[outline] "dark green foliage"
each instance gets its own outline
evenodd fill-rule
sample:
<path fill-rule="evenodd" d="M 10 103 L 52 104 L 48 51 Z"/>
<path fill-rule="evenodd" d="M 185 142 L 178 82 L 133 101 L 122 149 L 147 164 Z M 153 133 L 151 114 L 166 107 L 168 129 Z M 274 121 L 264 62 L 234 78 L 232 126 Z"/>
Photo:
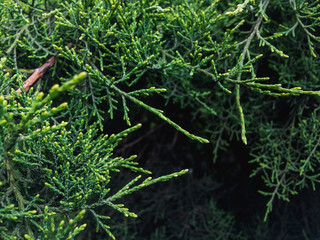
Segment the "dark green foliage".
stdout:
<path fill-rule="evenodd" d="M 141 199 L 142 203 L 138 204 L 144 209 L 141 213 L 136 224 L 131 221 L 116 218 L 119 233 L 125 231 L 124 239 L 132 240 L 135 239 L 139 240 L 146 239 L 205 239 L 246 239 L 243 234 L 239 233 L 235 227 L 235 218 L 218 208 L 214 199 L 215 193 L 220 185 L 212 181 L 207 176 L 200 180 L 193 179 L 191 175 L 182 178 L 163 188 L 152 188 L 153 192 L 153 196 L 146 199 Z M 156 226 L 156 230 L 150 231 L 150 224 Z M 151 214 L 147 213 L 152 210 Z M 137 199 L 140 199 L 138 195 Z"/>
<path fill-rule="evenodd" d="M 100 209 L 106 205 L 130 217 L 137 216 L 119 203 L 119 199 L 149 185 L 185 174 L 186 170 L 153 179 L 147 178 L 139 183 L 140 174 L 123 187 L 112 185 L 116 174 L 126 169 L 144 174 L 151 173 L 138 166 L 135 155 L 125 156 L 114 155 L 115 149 L 127 135 L 140 127 L 141 121 L 154 125 L 158 120 L 138 115 L 146 111 L 190 138 L 201 143 L 208 143 L 208 139 L 192 134 L 190 130 L 210 139 L 214 162 L 221 163 L 226 150 L 232 152 L 232 145 L 241 146 L 250 158 L 244 160 L 251 163 L 252 177 L 263 179 L 262 194 L 268 196 L 265 220 L 272 209 L 276 199 L 289 201 L 291 196 L 309 188 L 316 189 L 319 181 L 319 87 L 320 1 L 297 0 L 247 0 L 227 1 L 149 0 L 131 1 L 109 0 L 54 1 L 50 0 L 8 0 L 0 2 L 0 55 L 1 59 L 0 74 L 0 233 L 2 238 L 50 239 L 54 236 L 61 239 L 72 239 L 85 228 L 80 219 L 89 224 L 93 223 L 114 239 L 108 225 L 109 215 Z M 208 198 L 198 212 L 189 209 L 187 225 L 199 224 L 206 232 L 175 236 L 184 239 L 200 238 L 199 234 L 212 238 L 224 238 L 209 230 L 216 227 L 218 232 L 232 232 L 232 238 L 240 236 L 232 226 L 226 228 L 232 216 L 218 209 L 213 198 Z M 56 56 L 57 62 L 28 93 L 18 94 L 14 89 L 23 89 L 23 80 L 51 56 Z M 167 104 L 176 104 L 188 114 L 179 119 L 179 113 L 175 118 L 179 124 L 171 120 L 151 99 L 157 95 L 163 95 Z M 113 135 L 107 135 L 113 127 L 118 129 L 120 124 L 117 120 L 120 113 L 127 126 L 136 125 Z M 209 162 L 196 155 L 191 162 Z M 182 194 L 172 197 L 173 201 L 183 198 Z M 182 125 L 193 123 L 187 131 Z M 216 222 L 210 220 L 216 216 L 222 221 Z M 168 236 L 160 232 L 159 238 Z M 201 214 L 207 211 L 212 215 Z M 72 42 L 72 48 L 66 47 Z"/>

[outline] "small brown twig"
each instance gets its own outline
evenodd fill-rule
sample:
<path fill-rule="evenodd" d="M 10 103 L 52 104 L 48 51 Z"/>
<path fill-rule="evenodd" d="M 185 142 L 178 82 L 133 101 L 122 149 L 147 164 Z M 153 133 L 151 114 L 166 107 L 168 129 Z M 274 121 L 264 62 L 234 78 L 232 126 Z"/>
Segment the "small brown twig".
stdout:
<path fill-rule="evenodd" d="M 34 70 L 34 71 L 30 77 L 23 83 L 24 91 L 27 93 L 31 87 L 38 79 L 42 77 L 47 70 L 53 66 L 56 60 L 56 57 L 51 57 L 48 61 L 40 67 Z M 16 90 L 16 92 L 21 94 L 22 92 L 20 88 Z M 69 43 L 68 46 L 69 49 L 71 49 L 72 45 L 72 43 Z"/>

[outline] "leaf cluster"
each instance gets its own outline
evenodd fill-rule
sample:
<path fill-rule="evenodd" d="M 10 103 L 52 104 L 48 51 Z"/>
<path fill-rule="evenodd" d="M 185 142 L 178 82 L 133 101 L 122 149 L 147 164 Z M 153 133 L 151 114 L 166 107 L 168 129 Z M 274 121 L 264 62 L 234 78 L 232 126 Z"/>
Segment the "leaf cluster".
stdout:
<path fill-rule="evenodd" d="M 190 138 L 208 144 L 207 139 L 194 135 L 167 117 L 162 110 L 152 106 L 145 97 L 157 94 L 163 95 L 168 102 L 179 103 L 181 107 L 191 109 L 191 116 L 199 133 L 208 134 L 213 145 L 214 160 L 218 160 L 220 152 L 226 150 L 231 141 L 241 141 L 245 144 L 257 167 L 253 174 L 263 176 L 265 185 L 272 190 L 263 192 L 271 197 L 267 205 L 267 214 L 271 211 L 274 197 L 288 200 L 290 195 L 319 181 L 319 175 L 317 158 L 318 137 L 313 131 L 318 128 L 319 64 L 318 54 L 319 48 L 319 1 L 290 0 L 286 1 L 269 0 L 217 1 L 198 0 L 194 1 L 180 0 L 172 2 L 164 0 L 140 1 L 101 0 L 61 1 L 38 0 L 26 1 L 7 0 L 0 3 L 1 44 L 0 103 L 1 201 L 5 214 L 15 213 L 21 224 L 16 226 L 12 221 L 5 222 L 2 229 L 10 229 L 19 237 L 26 233 L 26 238 L 38 238 L 31 233 L 38 229 L 46 234 L 40 223 L 46 224 L 47 219 L 43 213 L 59 212 L 61 218 L 75 216 L 77 211 L 85 209 L 108 234 L 113 237 L 105 222 L 109 216 L 99 215 L 97 208 L 107 205 L 129 216 L 136 216 L 123 206 L 114 201 L 141 188 L 186 173 L 183 171 L 152 180 L 148 178 L 138 185 L 138 176 L 117 192 L 111 193 L 108 188 L 112 172 L 117 172 L 122 167 L 145 174 L 150 172 L 138 167 L 133 156 L 126 158 L 112 156 L 114 149 L 122 138 L 140 126 L 136 125 L 115 135 L 108 136 L 104 133 L 106 120 L 112 120 L 117 112 L 121 113 L 126 124 L 130 127 L 135 109 L 145 109 Z M 23 86 L 22 80 L 51 55 L 59 59 L 39 85 L 28 93 L 20 95 L 13 90 Z M 30 213 L 37 221 L 27 220 Z M 75 225 L 71 225 L 70 234 L 75 231 Z M 72 48 L 65 47 L 70 43 L 74 44 Z M 281 112 L 288 108 L 286 116 Z"/>

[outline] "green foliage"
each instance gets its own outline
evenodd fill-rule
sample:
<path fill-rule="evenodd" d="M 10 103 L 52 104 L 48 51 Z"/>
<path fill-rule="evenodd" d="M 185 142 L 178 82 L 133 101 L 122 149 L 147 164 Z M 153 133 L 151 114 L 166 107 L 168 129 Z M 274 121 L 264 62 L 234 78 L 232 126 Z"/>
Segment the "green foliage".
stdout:
<path fill-rule="evenodd" d="M 118 134 L 109 136 L 101 134 L 97 136 L 98 130 L 95 123 L 86 128 L 84 124 L 84 119 L 79 119 L 69 124 L 63 121 L 59 125 L 50 124 L 49 119 L 66 108 L 67 104 L 63 103 L 56 107 L 51 106 L 52 100 L 62 93 L 70 89 L 86 77 L 86 73 L 80 73 L 60 86 L 54 85 L 45 98 L 42 92 L 29 97 L 19 95 L 13 91 L 7 96 L 2 95 L 0 99 L 1 109 L 1 132 L 2 146 L 1 165 L 3 173 L 1 177 L 1 217 L 6 220 L 1 222 L 1 237 L 14 240 L 14 236 L 34 239 L 72 239 L 84 229 L 86 224 L 77 227 L 77 223 L 83 218 L 85 210 L 89 210 L 96 219 L 98 224 L 113 238 L 112 234 L 102 220 L 109 218 L 95 214 L 95 208 L 106 205 L 113 208 L 127 216 L 136 217 L 136 214 L 131 212 L 121 204 L 115 203 L 117 199 L 157 182 L 166 181 L 173 177 L 186 173 L 186 170 L 154 179 L 150 177 L 138 185 L 137 182 L 141 176 L 135 178 L 113 195 L 109 193 L 110 171 L 120 172 L 119 167 L 124 167 L 136 172 L 150 174 L 150 172 L 138 167 L 134 156 L 125 159 L 121 157 L 112 157 L 113 149 L 118 145 L 119 141 L 129 133 L 137 129 L 140 125 L 125 130 Z M 57 223 L 59 218 L 72 215 L 82 209 L 83 209 L 73 220 L 69 218 L 67 226 L 64 219 Z M 2 82 L 7 81 L 2 73 Z"/>
<path fill-rule="evenodd" d="M 272 204 L 275 197 L 288 201 L 290 195 L 298 194 L 299 190 L 311 186 L 314 191 L 320 180 L 319 175 L 317 171 L 319 162 L 319 149 L 320 139 L 317 130 L 319 127 L 319 112 L 317 107 L 308 120 L 302 117 L 292 120 L 291 124 L 282 128 L 278 128 L 270 124 L 264 126 L 263 130 L 261 129 L 259 145 L 255 153 L 253 162 L 257 162 L 260 166 L 251 174 L 255 175 L 259 172 L 262 172 L 262 176 L 265 183 L 272 191 L 270 192 L 262 191 L 263 194 L 271 197 L 267 204 L 268 208 L 266 216 L 272 209 Z M 283 155 L 280 153 L 286 153 L 286 161 L 283 161 Z"/>
<path fill-rule="evenodd" d="M 132 240 L 149 239 L 153 240 L 158 239 L 214 239 L 246 239 L 244 235 L 238 232 L 235 225 L 235 220 L 233 216 L 218 208 L 216 203 L 213 199 L 215 198 L 215 192 L 219 188 L 219 184 L 211 181 L 209 177 L 205 177 L 200 180 L 196 180 L 189 174 L 174 182 L 167 185 L 166 188 L 162 187 L 153 190 L 154 194 L 151 198 L 143 199 L 141 205 L 143 209 L 139 215 L 138 223 L 130 221 L 116 218 L 117 223 L 113 224 L 118 227 L 118 232 L 125 232 L 123 236 L 124 239 Z M 156 226 L 156 230 L 150 231 L 150 223 Z M 134 207 L 135 203 L 132 201 L 131 205 Z"/>
<path fill-rule="evenodd" d="M 140 175 L 131 181 L 117 192 L 110 194 L 107 185 L 111 180 L 110 171 L 120 172 L 119 168 L 124 167 L 136 172 L 150 174 L 150 172 L 136 166 L 135 155 L 128 158 L 112 157 L 113 150 L 118 144 L 121 139 L 141 126 L 139 124 L 115 135 L 98 134 L 97 123 L 86 126 L 90 119 L 84 117 L 88 113 L 78 108 L 84 118 L 73 117 L 54 125 L 52 118 L 68 108 L 68 103 L 62 103 L 56 107 L 52 106 L 54 100 L 63 93 L 72 88 L 86 77 L 86 73 L 81 73 L 66 81 L 61 85 L 53 85 L 46 96 L 43 92 L 30 93 L 21 96 L 12 89 L 8 95 L 1 95 L 0 101 L 1 109 L 0 113 L 1 125 L 1 165 L 2 169 L 1 180 L 1 217 L 6 220 L 1 222 L 1 237 L 7 239 L 15 239 L 23 236 L 27 239 L 72 239 L 82 231 L 86 225 L 77 226 L 87 210 L 97 222 L 97 227 L 101 227 L 113 238 L 108 226 L 104 222 L 109 217 L 96 214 L 96 208 L 103 206 L 109 206 L 122 213 L 126 216 L 136 217 L 137 215 L 129 211 L 123 204 L 115 203 L 119 198 L 160 181 L 165 181 L 185 173 L 186 170 L 154 179 L 150 177 L 139 183 Z M 1 66 L 2 70 L 1 74 L 2 94 L 7 90 L 10 79 L 19 79 L 19 73 L 12 76 L 3 73 L 3 69 L 6 64 L 3 57 Z M 73 219 L 69 218 L 80 210 L 80 213 Z M 65 224 L 65 218 L 69 224 Z M 70 114 L 73 109 L 69 109 Z"/>
<path fill-rule="evenodd" d="M 254 159 L 250 161 L 258 165 L 251 176 L 262 175 L 266 185 L 271 188 L 270 200 L 267 205 L 267 214 L 271 210 L 274 197 L 289 200 L 289 196 L 306 187 L 310 184 L 314 187 L 319 180 L 318 161 L 312 157 L 317 151 L 317 140 L 308 137 L 314 135 L 309 125 L 314 121 L 319 93 L 319 59 L 316 55 L 319 47 L 319 1 L 239 1 L 236 5 L 233 0 L 210 3 L 206 1 L 183 1 L 174 3 L 170 23 L 164 33 L 173 38 L 164 43 L 162 64 L 164 73 L 161 77 L 163 86 L 167 89 L 167 99 L 180 103 L 182 107 L 191 107 L 194 117 L 203 119 L 205 126 L 203 130 L 211 134 L 210 139 L 214 146 L 214 160 L 219 159 L 219 153 L 226 150 L 230 142 L 241 139 Z M 286 120 L 280 110 L 287 107 L 289 116 Z M 284 182 L 280 181 L 285 171 L 286 175 Z M 300 136 L 307 135 L 303 144 Z M 293 130 L 288 131 L 289 125 Z"/>
<path fill-rule="evenodd" d="M 319 138 L 316 132 L 319 126 L 319 40 L 319 1 L 293 0 L 283 1 L 273 0 L 211 1 L 205 0 L 187 1 L 146 0 L 134 1 L 107 0 L 55 1 L 43 0 L 21 1 L 7 0 L 0 3 L 1 44 L 0 49 L 0 149 L 1 173 L 0 212 L 6 221 L 0 221 L 0 230 L 3 237 L 8 239 L 16 237 L 47 239 L 53 234 L 71 239 L 83 229 L 84 225 L 77 227 L 86 210 L 86 219 L 92 218 L 113 239 L 107 223 L 109 217 L 98 212 L 100 207 L 109 206 L 129 217 L 137 216 L 115 200 L 149 185 L 181 175 L 187 171 L 182 171 L 154 179 L 147 178 L 139 184 L 140 174 L 117 192 L 109 188 L 113 175 L 125 168 L 145 174 L 151 173 L 137 166 L 135 155 L 127 157 L 113 156 L 114 150 L 125 136 L 140 127 L 140 123 L 114 135 L 106 135 L 106 126 L 120 113 L 128 127 L 144 118 L 135 115 L 138 108 L 148 111 L 190 138 L 208 144 L 207 139 L 194 135 L 167 117 L 164 111 L 153 106 L 150 96 L 161 95 L 169 102 L 178 103 L 180 107 L 191 111 L 189 118 L 194 120 L 194 130 L 202 135 L 208 135 L 212 143 L 214 161 L 221 159 L 220 153 L 227 149 L 231 141 L 242 142 L 251 156 L 254 168 L 252 176 L 261 176 L 270 191 L 263 189 L 262 194 L 269 196 L 266 218 L 276 198 L 289 201 L 291 195 L 311 186 L 315 189 L 319 179 Z M 23 88 L 22 81 L 52 55 L 57 58 L 56 63 L 29 93 L 18 94 L 14 89 Z M 217 212 L 212 203 L 207 202 L 211 211 Z M 72 48 L 66 47 L 72 42 Z"/>

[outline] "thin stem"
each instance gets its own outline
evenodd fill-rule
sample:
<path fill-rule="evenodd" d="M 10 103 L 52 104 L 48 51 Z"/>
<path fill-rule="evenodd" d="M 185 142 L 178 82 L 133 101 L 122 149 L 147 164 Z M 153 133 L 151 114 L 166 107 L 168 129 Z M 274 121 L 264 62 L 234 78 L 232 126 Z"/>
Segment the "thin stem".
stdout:
<path fill-rule="evenodd" d="M 34 69 L 17 69 L 19 72 L 24 73 L 31 74 L 36 70 Z M 15 72 L 16 70 L 16 69 L 8 68 L 7 68 L 3 70 L 5 71 L 3 72 Z"/>
<path fill-rule="evenodd" d="M 243 67 L 246 56 L 249 56 L 249 48 L 252 41 L 257 34 L 258 34 L 260 26 L 262 22 L 263 16 L 264 15 L 260 14 L 252 31 L 246 41 L 241 56 L 239 64 L 239 68 L 241 69 Z M 236 86 L 236 102 L 238 110 L 240 115 L 241 129 L 241 137 L 244 144 L 247 144 L 246 133 L 245 120 L 243 110 L 240 101 L 240 86 L 238 83 Z M 269 2 L 269 0 L 266 0 L 263 4 L 262 9 L 264 12 Z M 239 80 L 240 82 L 242 73 L 240 72 L 239 71 L 237 78 L 238 82 Z"/>
<path fill-rule="evenodd" d="M 29 24 L 27 24 L 21 28 L 21 29 L 16 35 L 16 37 L 13 43 L 10 47 L 6 52 L 6 53 L 8 56 L 16 45 L 21 35 L 31 24 L 30 22 Z"/>

